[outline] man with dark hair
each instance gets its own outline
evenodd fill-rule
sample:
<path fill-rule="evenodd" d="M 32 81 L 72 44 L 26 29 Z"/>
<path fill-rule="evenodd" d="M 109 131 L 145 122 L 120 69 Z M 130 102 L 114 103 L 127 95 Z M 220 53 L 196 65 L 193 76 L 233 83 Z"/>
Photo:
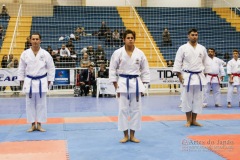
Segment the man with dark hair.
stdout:
<path fill-rule="evenodd" d="M 214 101 L 215 103 L 215 107 L 219 107 L 221 106 L 221 102 L 220 95 L 221 97 L 220 87 L 220 83 L 223 79 L 223 76 L 225 76 L 225 72 L 223 66 L 222 60 L 216 57 L 215 56 L 215 49 L 211 48 L 209 48 L 208 51 L 208 55 L 210 58 L 212 71 L 207 74 L 206 76 L 207 80 L 207 84 L 205 88 L 204 100 L 203 107 L 207 107 L 209 96 L 210 91 L 212 88 Z"/>
<path fill-rule="evenodd" d="M 123 38 L 125 45 L 119 49 L 114 52 L 111 58 L 109 70 L 109 78 L 110 82 L 113 82 L 115 88 L 119 99 L 118 127 L 119 131 L 123 131 L 124 135 L 124 138 L 120 140 L 121 143 L 125 143 L 129 140 L 136 143 L 141 141 L 134 137 L 135 131 L 141 129 L 141 118 L 142 114 L 141 103 L 141 98 L 140 93 L 145 91 L 144 83 L 150 83 L 150 73 L 147 59 L 144 53 L 134 45 L 136 39 L 136 35 L 134 31 L 130 30 L 126 30 L 123 35 Z M 130 139 L 128 131 L 130 128 Z M 130 120 L 128 120 L 130 116 Z"/>
<path fill-rule="evenodd" d="M 203 126 L 196 121 L 198 114 L 202 112 L 203 96 L 202 89 L 203 85 L 206 85 L 206 78 L 203 72 L 207 73 L 211 73 L 210 61 L 205 47 L 197 43 L 198 37 L 198 33 L 196 29 L 190 29 L 188 32 L 188 37 L 189 41 L 185 45 L 180 46 L 176 54 L 173 70 L 173 72 L 176 72 L 180 81 L 185 87 L 183 87 L 182 102 L 182 111 L 186 113 L 187 122 L 184 126 L 189 127 L 192 125 L 199 126 Z"/>
<path fill-rule="evenodd" d="M 88 55 L 90 61 L 93 62 L 94 66 L 96 63 L 96 56 L 95 52 L 93 48 L 93 46 L 88 46 L 88 48 L 86 52 Z"/>
<path fill-rule="evenodd" d="M 81 79 L 82 79 L 83 83 L 81 85 L 81 89 L 84 90 L 84 93 L 86 97 L 89 92 L 90 87 L 92 86 L 93 91 L 92 93 L 92 97 L 96 97 L 96 82 L 95 73 L 93 65 L 89 65 L 88 69 L 83 71 Z"/>
<path fill-rule="evenodd" d="M 240 106 L 240 75 L 240 60 L 238 59 L 239 55 L 239 51 L 235 49 L 234 51 L 233 49 L 233 57 L 227 64 L 227 73 L 229 77 L 228 89 L 227 98 L 228 105 L 226 106 L 229 108 L 231 108 L 232 96 L 234 87 L 238 88 L 237 89 L 239 102 L 239 108 Z"/>
<path fill-rule="evenodd" d="M 101 26 L 98 32 L 98 34 L 97 34 L 99 39 L 103 39 L 105 35 L 105 34 L 107 31 L 107 27 L 105 21 L 102 21 Z"/>
<path fill-rule="evenodd" d="M 167 28 L 165 28 L 162 34 L 162 38 L 163 46 L 172 46 L 171 37 L 170 39 L 170 34 Z"/>
<path fill-rule="evenodd" d="M 30 37 L 32 46 L 21 54 L 19 66 L 18 71 L 18 79 L 23 87 L 23 92 L 27 93 L 26 96 L 26 108 L 27 122 L 32 124 L 31 128 L 26 131 L 31 132 L 37 130 L 43 132 L 46 130 L 41 127 L 41 123 L 47 122 L 47 118 L 46 93 L 50 85 L 54 81 L 55 73 L 55 67 L 51 55 L 45 50 L 40 47 L 41 39 L 41 35 L 38 33 L 33 33 Z M 36 121 L 37 123 L 37 128 L 36 125 Z"/>

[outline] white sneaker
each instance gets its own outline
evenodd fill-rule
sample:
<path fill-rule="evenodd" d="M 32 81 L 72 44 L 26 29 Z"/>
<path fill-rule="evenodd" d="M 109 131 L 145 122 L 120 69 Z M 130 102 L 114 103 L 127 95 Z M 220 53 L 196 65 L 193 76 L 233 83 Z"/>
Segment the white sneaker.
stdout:
<path fill-rule="evenodd" d="M 203 104 L 203 106 L 201 107 L 206 108 L 207 106 L 207 104 Z"/>

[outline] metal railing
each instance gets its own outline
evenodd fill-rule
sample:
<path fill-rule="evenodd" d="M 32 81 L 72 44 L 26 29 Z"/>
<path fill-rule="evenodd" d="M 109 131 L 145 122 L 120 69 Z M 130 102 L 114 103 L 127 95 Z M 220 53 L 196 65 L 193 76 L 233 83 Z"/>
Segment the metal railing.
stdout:
<path fill-rule="evenodd" d="M 234 17 L 233 16 L 233 12 L 232 12 L 231 13 L 231 18 L 232 18 L 236 18 L 237 13 L 236 15 L 237 9 L 240 13 L 240 9 L 237 7 L 233 7 L 233 5 L 229 2 L 226 0 L 222 0 L 224 3 L 228 5 L 231 9 L 231 11 L 234 11 L 233 10 L 234 8 L 235 15 L 234 13 Z"/>
<path fill-rule="evenodd" d="M 19 24 L 20 18 L 22 15 L 22 4 L 20 4 L 18 13 L 16 21 L 14 30 L 10 46 L 8 55 L 13 54 L 14 47 L 16 47 L 16 39 L 17 37 Z"/>
<path fill-rule="evenodd" d="M 130 15 L 131 17 L 134 13 L 135 16 L 134 16 L 134 20 L 136 20 L 135 18 L 137 18 L 139 27 L 139 31 L 140 33 L 140 28 L 142 28 L 145 34 L 144 35 L 144 42 L 146 39 L 146 35 L 147 37 L 147 38 L 151 44 L 152 46 L 151 50 L 153 48 L 159 60 L 163 67 L 166 67 L 159 55 L 159 54 L 149 35 L 141 21 L 139 16 L 135 8 L 129 1 L 130 0 L 127 0 L 127 1 L 131 8 L 130 11 Z M 151 51 L 150 58 L 152 57 L 152 53 Z"/>

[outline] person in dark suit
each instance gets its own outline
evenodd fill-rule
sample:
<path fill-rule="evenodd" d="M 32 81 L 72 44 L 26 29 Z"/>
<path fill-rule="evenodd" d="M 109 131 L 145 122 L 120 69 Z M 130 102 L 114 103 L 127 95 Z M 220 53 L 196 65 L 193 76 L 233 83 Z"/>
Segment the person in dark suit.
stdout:
<path fill-rule="evenodd" d="M 93 65 L 89 65 L 88 69 L 83 71 L 82 74 L 82 80 L 83 82 L 81 86 L 84 91 L 85 96 L 88 95 L 90 87 L 92 86 L 93 90 L 92 95 L 92 97 L 96 97 L 96 83 L 95 74 L 94 70 Z"/>

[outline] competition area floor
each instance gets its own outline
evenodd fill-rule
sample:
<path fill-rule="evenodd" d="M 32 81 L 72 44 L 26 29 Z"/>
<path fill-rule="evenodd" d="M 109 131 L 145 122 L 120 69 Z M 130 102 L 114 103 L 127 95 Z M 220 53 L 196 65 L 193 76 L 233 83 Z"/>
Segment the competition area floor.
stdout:
<path fill-rule="evenodd" d="M 141 143 L 137 144 L 132 142 L 128 142 L 124 144 L 118 143 L 124 133 L 117 131 L 117 119 L 118 107 L 116 98 L 100 98 L 98 99 L 91 97 L 50 96 L 47 101 L 48 107 L 48 123 L 42 125 L 48 132 L 41 132 L 35 131 L 31 133 L 25 132 L 31 125 L 26 123 L 25 106 L 25 99 L 23 96 L 17 97 L 1 96 L 0 101 L 0 160 L 85 160 L 182 160 L 201 160 L 205 159 L 210 160 L 223 160 L 221 159 L 236 160 L 240 158 L 240 109 L 236 95 L 234 95 L 232 108 L 226 108 L 226 94 L 222 94 L 222 107 L 214 107 L 212 96 L 210 98 L 210 103 L 207 108 L 204 108 L 202 114 L 197 117 L 199 121 L 204 127 L 198 127 L 192 126 L 188 128 L 184 127 L 185 121 L 185 115 L 180 110 L 179 106 L 180 102 L 178 94 L 174 93 L 166 95 L 152 95 L 147 97 L 143 97 L 143 117 L 142 130 L 136 133 L 136 137 L 140 139 Z"/>

